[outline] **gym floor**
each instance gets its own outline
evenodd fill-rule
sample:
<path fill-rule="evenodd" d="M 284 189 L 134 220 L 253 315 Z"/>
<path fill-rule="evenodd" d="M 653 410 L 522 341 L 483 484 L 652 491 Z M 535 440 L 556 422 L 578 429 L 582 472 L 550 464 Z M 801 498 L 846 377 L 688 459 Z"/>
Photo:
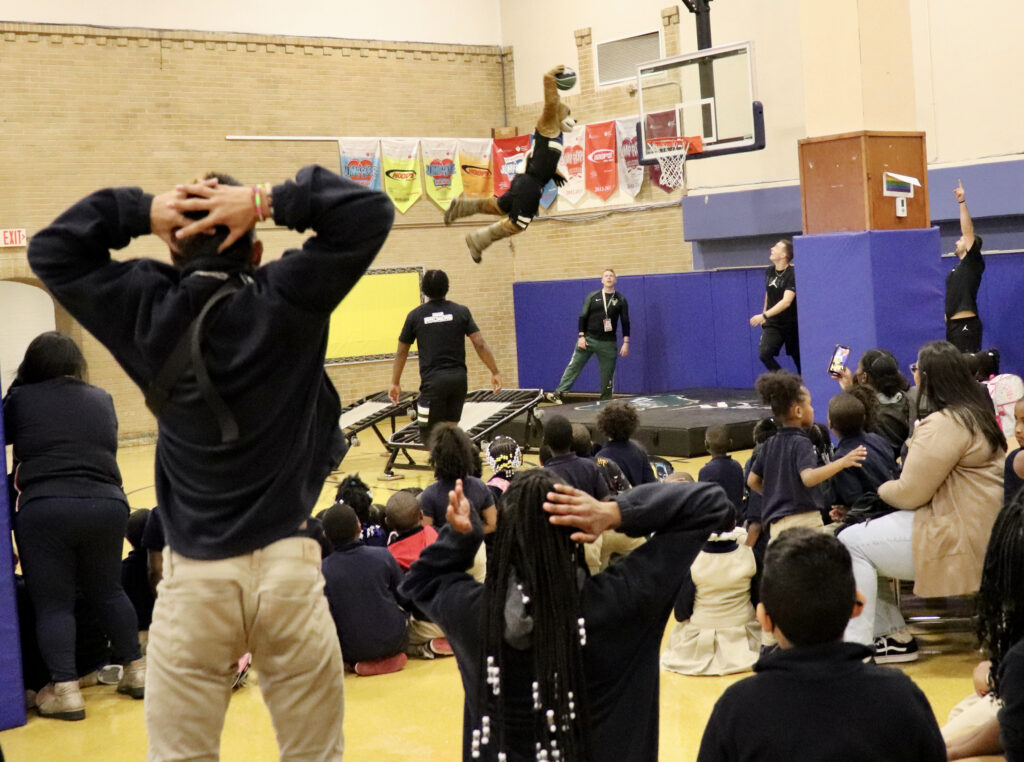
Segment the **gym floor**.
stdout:
<path fill-rule="evenodd" d="M 367 678 L 346 676 L 345 729 L 347 759 L 381 762 L 448 762 L 460 758 L 463 691 L 454 658 L 432 661 L 411 660 L 402 672 Z M 114 685 L 83 689 L 88 717 L 80 723 L 41 719 L 30 709 L 27 725 L 0 733 L 0 744 L 8 762 L 32 762 L 43 759 L 83 762 L 140 762 L 146 758 L 146 738 L 143 703 L 116 694 Z M 695 759 L 703 730 L 714 703 L 727 686 L 747 675 L 720 677 L 689 677 L 662 671 L 660 757 L 663 762 L 688 762 Z M 923 654 L 918 662 L 901 667 L 924 690 L 941 724 L 952 707 L 972 691 L 970 673 L 977 659 L 971 634 L 934 633 L 920 636 Z M 247 686 L 234 694 L 225 723 L 222 741 L 222 759 L 267 762 L 278 759 L 272 726 L 259 692 L 257 663 Z M 392 491 L 409 486 L 425 486 L 433 480 L 429 470 L 397 470 L 402 480 L 377 481 L 385 463 L 383 448 L 368 431 L 359 446 L 351 449 L 343 464 L 344 472 L 332 476 L 321 495 L 316 511 L 332 504 L 335 483 L 347 473 L 358 472 L 374 491 L 375 502 L 384 503 Z M 153 485 L 153 445 L 123 447 L 118 454 L 126 491 L 133 509 L 155 505 Z M 696 475 L 708 458 L 670 459 L 676 468 Z M 742 464 L 749 455 L 749 450 L 731 453 Z M 535 452 L 525 458 L 529 464 L 537 464 Z M 425 455 L 418 454 L 417 460 L 425 463 Z"/>

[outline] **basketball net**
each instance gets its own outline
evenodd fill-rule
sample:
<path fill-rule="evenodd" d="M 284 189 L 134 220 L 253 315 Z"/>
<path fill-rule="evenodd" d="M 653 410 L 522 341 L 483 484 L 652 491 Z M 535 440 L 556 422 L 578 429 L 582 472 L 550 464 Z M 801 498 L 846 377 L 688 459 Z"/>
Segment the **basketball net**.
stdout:
<path fill-rule="evenodd" d="M 684 185 L 686 157 L 691 147 L 690 141 L 684 137 L 667 137 L 665 138 L 651 138 L 647 140 L 647 154 L 656 158 L 661 170 L 661 184 L 674 190 Z"/>

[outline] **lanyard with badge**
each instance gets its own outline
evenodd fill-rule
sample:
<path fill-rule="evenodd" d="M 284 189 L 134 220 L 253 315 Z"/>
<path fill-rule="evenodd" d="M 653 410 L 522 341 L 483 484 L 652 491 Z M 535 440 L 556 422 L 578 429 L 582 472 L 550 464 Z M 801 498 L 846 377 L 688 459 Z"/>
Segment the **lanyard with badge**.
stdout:
<path fill-rule="evenodd" d="M 614 331 L 611 319 L 608 314 L 608 308 L 607 293 L 602 289 L 602 298 L 605 317 L 603 321 L 603 329 L 606 334 Z M 614 295 L 612 301 L 612 307 L 615 303 Z"/>

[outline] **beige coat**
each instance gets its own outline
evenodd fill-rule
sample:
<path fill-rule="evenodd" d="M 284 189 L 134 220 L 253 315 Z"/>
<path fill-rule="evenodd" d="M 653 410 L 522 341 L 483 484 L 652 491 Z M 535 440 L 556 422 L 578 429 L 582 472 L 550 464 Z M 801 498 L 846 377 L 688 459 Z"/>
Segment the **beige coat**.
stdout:
<path fill-rule="evenodd" d="M 981 432 L 972 434 L 945 410 L 928 416 L 916 425 L 900 479 L 883 483 L 877 490 L 881 498 L 896 508 L 915 511 L 912 540 L 916 595 L 927 597 L 972 594 L 979 589 L 984 555 L 995 519 L 1002 506 L 1004 449 L 992 451 Z"/>

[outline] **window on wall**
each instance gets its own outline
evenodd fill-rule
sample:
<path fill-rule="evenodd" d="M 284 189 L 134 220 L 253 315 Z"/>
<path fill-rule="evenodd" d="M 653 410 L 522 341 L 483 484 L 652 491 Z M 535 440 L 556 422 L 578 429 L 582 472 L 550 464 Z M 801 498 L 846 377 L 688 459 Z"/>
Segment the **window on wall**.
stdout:
<path fill-rule="evenodd" d="M 648 33 L 601 43 L 596 46 L 598 81 L 602 86 L 636 78 L 636 64 L 655 60 L 662 57 L 661 48 L 660 33 L 656 31 Z"/>

